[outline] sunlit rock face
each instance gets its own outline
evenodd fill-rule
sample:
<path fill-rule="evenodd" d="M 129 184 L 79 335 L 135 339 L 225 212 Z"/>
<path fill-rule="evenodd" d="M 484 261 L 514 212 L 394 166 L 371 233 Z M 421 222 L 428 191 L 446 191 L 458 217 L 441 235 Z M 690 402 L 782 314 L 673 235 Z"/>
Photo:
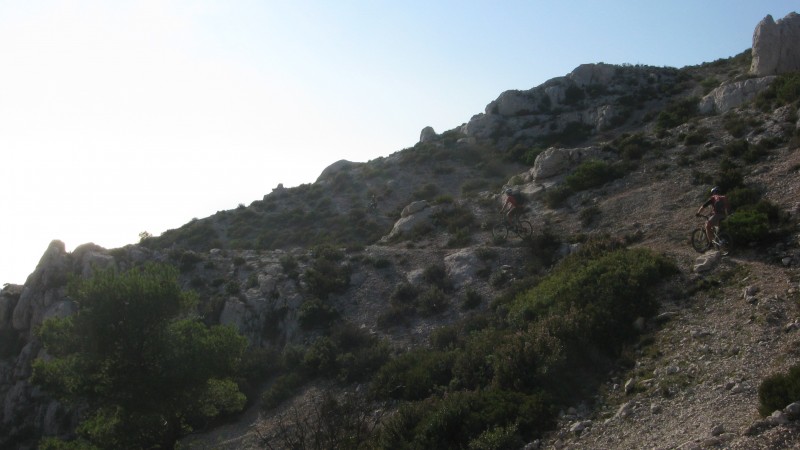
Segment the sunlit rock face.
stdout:
<path fill-rule="evenodd" d="M 758 76 L 775 75 L 800 70 L 800 15 L 794 12 L 775 22 L 771 15 L 767 15 L 755 28 L 753 39 L 751 73 Z"/>

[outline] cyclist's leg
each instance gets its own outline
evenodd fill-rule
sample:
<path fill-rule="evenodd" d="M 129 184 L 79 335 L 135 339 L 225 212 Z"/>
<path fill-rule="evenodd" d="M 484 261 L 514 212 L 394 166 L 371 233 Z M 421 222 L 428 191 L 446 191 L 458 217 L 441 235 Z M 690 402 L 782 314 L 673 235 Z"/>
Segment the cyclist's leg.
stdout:
<path fill-rule="evenodd" d="M 707 221 L 705 225 L 706 233 L 707 238 L 709 243 L 713 242 L 714 236 L 715 235 L 714 228 L 719 226 L 720 216 L 714 213 Z"/>

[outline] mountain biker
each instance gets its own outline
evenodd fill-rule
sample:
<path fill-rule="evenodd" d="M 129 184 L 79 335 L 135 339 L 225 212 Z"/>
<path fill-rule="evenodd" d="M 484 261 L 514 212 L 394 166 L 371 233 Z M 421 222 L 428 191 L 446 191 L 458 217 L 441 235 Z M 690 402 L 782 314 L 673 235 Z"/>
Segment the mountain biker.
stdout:
<path fill-rule="evenodd" d="M 517 198 L 513 194 L 512 189 L 506 189 L 505 193 L 506 197 L 505 201 L 500 211 L 501 215 L 508 206 L 508 210 L 505 215 L 508 224 L 512 226 L 512 218 L 521 211 L 520 204 Z"/>
<path fill-rule="evenodd" d="M 709 206 L 712 206 L 712 214 L 706 222 L 705 226 L 706 236 L 709 243 L 711 243 L 713 239 L 713 229 L 715 226 L 719 226 L 720 222 L 729 215 L 729 203 L 727 197 L 721 194 L 719 187 L 714 186 L 710 192 L 711 196 L 705 203 L 698 208 L 696 215 L 700 215 L 703 209 Z"/>

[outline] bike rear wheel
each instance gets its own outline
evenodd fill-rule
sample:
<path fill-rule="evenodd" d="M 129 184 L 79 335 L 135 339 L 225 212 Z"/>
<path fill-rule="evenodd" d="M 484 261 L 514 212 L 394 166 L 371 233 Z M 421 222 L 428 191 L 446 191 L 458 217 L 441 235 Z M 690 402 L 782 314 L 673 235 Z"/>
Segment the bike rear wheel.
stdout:
<path fill-rule="evenodd" d="M 521 220 L 517 222 L 517 225 L 514 231 L 520 238 L 524 239 L 528 237 L 532 236 L 532 231 L 533 231 L 531 222 Z"/>
<path fill-rule="evenodd" d="M 692 232 L 691 239 L 691 245 L 697 252 L 702 253 L 708 250 L 710 247 L 704 228 L 697 228 Z"/>
<path fill-rule="evenodd" d="M 730 235 L 726 232 L 718 232 L 715 240 L 714 245 L 723 255 L 727 255 L 730 251 L 733 244 L 733 241 Z"/>
<path fill-rule="evenodd" d="M 493 226 L 492 231 L 492 236 L 496 239 L 503 240 L 507 238 L 508 233 L 508 229 L 507 225 L 503 222 L 499 222 Z"/>

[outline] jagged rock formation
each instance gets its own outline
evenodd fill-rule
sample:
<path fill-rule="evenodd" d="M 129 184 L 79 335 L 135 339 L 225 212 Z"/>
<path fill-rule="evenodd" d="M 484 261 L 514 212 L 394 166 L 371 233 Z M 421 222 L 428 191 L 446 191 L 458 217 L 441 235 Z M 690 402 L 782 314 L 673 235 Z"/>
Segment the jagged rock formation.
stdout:
<path fill-rule="evenodd" d="M 771 15 L 767 15 L 755 28 L 753 39 L 751 73 L 758 76 L 775 75 L 800 70 L 800 15 L 794 12 L 775 22 Z"/>

